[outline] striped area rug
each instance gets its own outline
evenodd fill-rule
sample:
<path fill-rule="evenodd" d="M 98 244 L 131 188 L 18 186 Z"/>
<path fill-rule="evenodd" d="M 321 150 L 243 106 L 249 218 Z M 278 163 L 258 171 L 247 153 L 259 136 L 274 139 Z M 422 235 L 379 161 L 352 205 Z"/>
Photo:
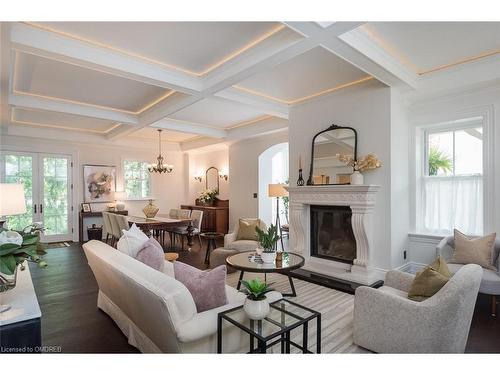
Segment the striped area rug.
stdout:
<path fill-rule="evenodd" d="M 354 296 L 343 292 L 321 286 L 301 280 L 293 279 L 298 297 L 286 297 L 297 303 L 322 313 L 321 321 L 322 331 L 321 349 L 322 353 L 364 353 L 368 352 L 352 343 L 353 327 L 353 318 Z M 272 288 L 278 291 L 289 292 L 289 283 L 287 277 L 279 274 L 267 274 L 267 281 L 273 283 Z M 309 324 L 309 350 L 316 352 L 316 323 Z M 291 340 L 300 344 L 302 343 L 302 328 L 297 328 L 292 333 Z M 227 276 L 227 284 L 236 287 L 239 276 L 239 272 L 235 272 Z M 263 274 L 257 275 L 258 274 L 245 273 L 244 278 L 248 280 L 256 277 L 263 278 Z M 274 352 L 279 352 L 279 344 L 272 348 Z M 292 346 L 292 352 L 298 352 L 300 351 Z"/>

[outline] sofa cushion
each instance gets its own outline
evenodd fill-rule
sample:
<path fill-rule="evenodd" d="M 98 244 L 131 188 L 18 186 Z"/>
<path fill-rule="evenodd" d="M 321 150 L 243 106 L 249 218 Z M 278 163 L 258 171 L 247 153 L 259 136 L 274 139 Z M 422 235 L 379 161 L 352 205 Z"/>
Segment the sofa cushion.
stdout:
<path fill-rule="evenodd" d="M 226 287 L 226 266 L 223 265 L 208 271 L 203 271 L 181 262 L 177 261 L 173 263 L 175 278 L 179 281 L 184 284 L 191 294 L 195 303 L 198 313 L 216 308 L 227 304 Z"/>
<path fill-rule="evenodd" d="M 149 239 L 134 223 L 129 230 L 122 229 L 123 236 L 119 240 L 117 244 L 117 249 L 121 252 L 130 256 L 136 258 L 139 251 L 143 248 L 145 244 Z"/>
<path fill-rule="evenodd" d="M 459 231 L 455 229 L 454 232 L 454 242 L 455 246 L 452 257 L 449 262 L 451 263 L 466 264 L 477 264 L 486 269 L 495 270 L 493 255 L 493 247 L 495 243 L 496 233 L 492 233 L 482 237 L 470 238 Z"/>
<path fill-rule="evenodd" d="M 236 240 L 245 240 L 258 241 L 258 237 L 257 233 L 255 229 L 256 227 L 260 227 L 261 223 L 260 219 L 239 219 L 239 225 Z"/>
<path fill-rule="evenodd" d="M 238 240 L 231 243 L 230 246 L 232 250 L 235 250 L 239 252 L 248 251 L 252 251 L 256 250 L 258 246 L 258 242 L 257 241 L 245 240 Z"/>
<path fill-rule="evenodd" d="M 165 261 L 164 256 L 163 248 L 158 242 L 158 241 L 151 237 L 144 245 L 142 249 L 138 253 L 136 257 L 137 260 L 161 272 L 163 271 Z"/>
<path fill-rule="evenodd" d="M 499 274 L 495 271 L 486 269 L 483 269 L 483 273 L 479 291 L 481 293 L 492 295 L 500 295 L 500 278 Z M 448 264 L 449 269 L 452 274 L 454 274 L 465 265 L 459 264 Z"/>
<path fill-rule="evenodd" d="M 440 256 L 432 263 L 427 266 L 421 271 L 417 273 L 415 277 L 408 293 L 408 298 L 415 301 L 422 301 L 432 296 L 436 293 L 448 282 L 451 277 L 451 274 L 443 257 Z"/>

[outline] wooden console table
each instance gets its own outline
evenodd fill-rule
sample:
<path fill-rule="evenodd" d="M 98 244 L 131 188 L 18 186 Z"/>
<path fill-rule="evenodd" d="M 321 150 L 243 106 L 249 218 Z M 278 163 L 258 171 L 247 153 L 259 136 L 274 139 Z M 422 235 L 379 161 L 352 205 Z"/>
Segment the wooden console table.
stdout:
<path fill-rule="evenodd" d="M 202 225 L 201 230 L 203 232 L 215 232 L 224 234 L 228 234 L 229 222 L 229 200 L 220 200 L 216 199 L 213 206 L 206 206 L 200 205 L 198 201 L 193 205 L 181 205 L 181 209 L 198 210 L 203 211 Z"/>
<path fill-rule="evenodd" d="M 82 212 L 82 210 L 79 214 L 79 241 L 83 243 L 84 235 L 83 222 L 84 218 L 93 217 L 102 217 L 102 211 L 92 212 Z M 124 211 L 108 211 L 112 213 L 128 216 L 128 211 L 126 210 L 122 210 Z"/>

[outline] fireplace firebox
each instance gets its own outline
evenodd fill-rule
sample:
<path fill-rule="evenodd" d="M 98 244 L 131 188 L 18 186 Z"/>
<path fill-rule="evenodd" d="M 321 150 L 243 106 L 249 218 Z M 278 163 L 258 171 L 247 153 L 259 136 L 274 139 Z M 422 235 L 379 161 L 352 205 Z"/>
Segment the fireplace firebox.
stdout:
<path fill-rule="evenodd" d="M 352 212 L 350 206 L 328 206 L 310 205 L 311 222 L 311 244 L 310 253 L 312 257 L 323 258 L 351 264 L 356 257 L 356 242 L 351 224 Z"/>

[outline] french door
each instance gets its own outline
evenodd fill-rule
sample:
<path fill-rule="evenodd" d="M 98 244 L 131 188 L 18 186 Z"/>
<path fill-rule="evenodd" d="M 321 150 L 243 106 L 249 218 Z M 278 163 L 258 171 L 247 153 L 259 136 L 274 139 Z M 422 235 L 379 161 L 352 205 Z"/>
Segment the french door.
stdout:
<path fill-rule="evenodd" d="M 22 215 L 12 216 L 7 219 L 7 227 L 11 229 L 21 229 L 35 222 L 41 222 L 45 230 L 41 241 L 46 242 L 68 241 L 72 239 L 72 206 L 71 157 L 67 155 L 15 152 L 3 152 L 1 160 L 2 164 L 2 180 L 8 183 L 22 183 L 24 186 L 27 212 Z"/>

